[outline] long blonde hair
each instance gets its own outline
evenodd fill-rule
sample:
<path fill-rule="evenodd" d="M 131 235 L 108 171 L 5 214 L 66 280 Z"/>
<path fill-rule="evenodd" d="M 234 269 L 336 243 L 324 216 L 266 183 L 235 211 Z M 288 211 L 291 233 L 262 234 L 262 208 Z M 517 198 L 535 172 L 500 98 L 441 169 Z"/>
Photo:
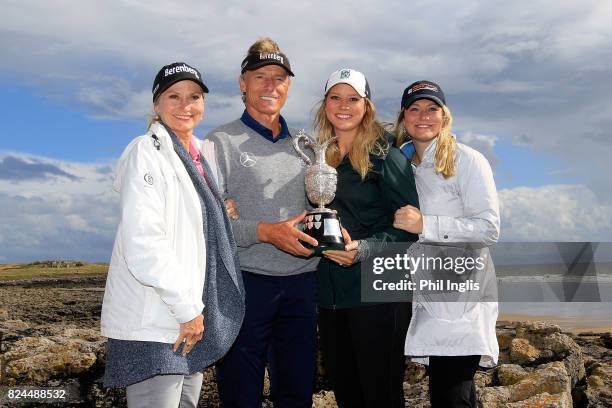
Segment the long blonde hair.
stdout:
<path fill-rule="evenodd" d="M 442 125 L 437 137 L 437 144 L 435 152 L 435 171 L 440 174 L 446 179 L 455 175 L 455 163 L 456 141 L 454 137 L 451 133 L 452 123 L 452 116 L 449 109 L 445 106 L 442 106 L 443 118 Z M 411 137 L 407 132 L 404 125 L 404 109 L 399 114 L 396 122 L 394 131 L 396 139 L 396 144 L 398 147 Z"/>
<path fill-rule="evenodd" d="M 376 110 L 374 105 L 368 98 L 364 98 L 365 102 L 365 113 L 358 129 L 358 131 L 348 155 L 352 166 L 360 175 L 363 180 L 372 167 L 369 154 L 379 155 L 385 154 L 389 148 L 389 144 L 384 137 L 385 131 L 383 126 L 376 118 Z M 313 126 L 316 133 L 318 133 L 318 141 L 321 143 L 333 137 L 334 133 L 333 126 L 327 117 L 325 110 L 325 97 L 319 104 Z M 334 167 L 338 166 L 342 160 L 337 140 L 328 147 L 326 154 L 326 160 L 328 164 Z"/>

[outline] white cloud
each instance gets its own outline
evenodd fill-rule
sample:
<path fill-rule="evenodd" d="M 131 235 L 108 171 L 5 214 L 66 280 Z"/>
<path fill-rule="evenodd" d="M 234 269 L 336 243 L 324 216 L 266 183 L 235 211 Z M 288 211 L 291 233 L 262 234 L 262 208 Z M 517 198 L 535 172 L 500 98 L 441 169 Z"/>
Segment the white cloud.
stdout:
<path fill-rule="evenodd" d="M 499 195 L 502 206 L 501 213 L 502 218 L 501 235 L 503 241 L 601 241 L 610 242 L 612 238 L 612 205 L 599 199 L 589 188 L 581 185 L 549 185 L 544 187 L 531 188 L 523 187 L 499 190 Z"/>
<path fill-rule="evenodd" d="M 75 176 L 74 178 L 51 176 L 43 179 L 9 180 L 0 180 L 0 239 L 1 257 L 6 261 L 28 261 L 40 259 L 83 259 L 97 261 L 108 261 L 118 218 L 118 194 L 112 191 L 112 175 L 108 173 L 108 164 L 89 164 L 65 162 L 11 152 L 3 154 L 18 157 L 25 162 L 43 163 Z"/>
<path fill-rule="evenodd" d="M 463 143 L 473 148 L 483 154 L 488 160 L 492 167 L 494 167 L 499 163 L 499 159 L 494 150 L 494 148 L 498 138 L 495 136 L 479 134 L 471 131 L 459 133 L 457 137 L 459 142 Z"/>
<path fill-rule="evenodd" d="M 50 180 L 0 181 L 0 206 L 3 210 L 0 214 L 0 258 L 4 261 L 22 261 L 39 259 L 72 258 L 100 261 L 108 261 L 118 220 L 118 194 L 112 190 L 112 177 L 108 163 L 92 164 L 61 161 L 10 152 L 4 154 L 18 157 L 26 161 L 49 164 L 75 176 L 74 179 L 55 177 Z M 580 185 L 549 185 L 536 188 L 523 187 L 499 190 L 499 195 L 502 206 L 502 241 L 612 241 L 612 205 L 601 200 L 587 187 Z M 467 133 L 463 136 L 466 143 L 494 147 L 496 137 Z"/>

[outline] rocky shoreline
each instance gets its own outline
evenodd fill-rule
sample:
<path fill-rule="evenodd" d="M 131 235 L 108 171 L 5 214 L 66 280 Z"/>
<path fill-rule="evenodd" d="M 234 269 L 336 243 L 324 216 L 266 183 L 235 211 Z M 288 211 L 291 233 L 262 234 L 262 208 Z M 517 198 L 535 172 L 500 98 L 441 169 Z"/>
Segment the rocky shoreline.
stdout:
<path fill-rule="evenodd" d="M 96 407 L 125 406 L 124 390 L 106 390 L 100 385 L 105 359 L 105 339 L 99 335 L 99 319 L 104 281 L 104 277 L 60 278 L 5 282 L 0 282 L 0 386 L 28 386 L 66 387 L 69 391 L 69 400 L 51 406 Z M 596 333 L 590 332 L 574 334 L 562 331 L 557 325 L 541 322 L 500 322 L 497 326 L 497 334 L 501 350 L 500 363 L 496 368 L 477 372 L 477 386 L 479 400 L 483 407 L 612 407 L 612 337 L 610 333 Z M 404 386 L 407 407 L 429 407 L 426 371 L 422 365 L 410 363 L 406 371 Z M 321 358 L 318 364 L 314 407 L 336 407 L 334 398 L 325 377 L 324 365 Z M 205 380 L 200 403 L 201 407 L 219 407 L 213 369 L 205 371 Z M 28 406 L 23 404 L 0 399 L 0 406 Z M 264 406 L 272 406 L 268 401 L 264 399 Z"/>

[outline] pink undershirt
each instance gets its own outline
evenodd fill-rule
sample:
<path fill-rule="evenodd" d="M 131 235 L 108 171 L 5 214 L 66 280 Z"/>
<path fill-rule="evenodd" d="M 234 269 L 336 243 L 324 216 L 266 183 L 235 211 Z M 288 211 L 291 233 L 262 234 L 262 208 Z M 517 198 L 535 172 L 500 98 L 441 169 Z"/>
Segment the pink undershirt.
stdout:
<path fill-rule="evenodd" d="M 202 165 L 200 161 L 200 154 L 193 138 L 192 137 L 189 148 L 189 153 L 194 163 L 200 174 L 204 177 L 204 170 Z"/>

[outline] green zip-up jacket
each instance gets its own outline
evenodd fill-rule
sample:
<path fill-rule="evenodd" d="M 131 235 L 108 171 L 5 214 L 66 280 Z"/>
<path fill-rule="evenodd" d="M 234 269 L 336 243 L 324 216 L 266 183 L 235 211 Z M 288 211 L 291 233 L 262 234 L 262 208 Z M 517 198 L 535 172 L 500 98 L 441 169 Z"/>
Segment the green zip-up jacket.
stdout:
<path fill-rule="evenodd" d="M 391 146 L 386 154 L 378 156 L 369 155 L 373 166 L 364 179 L 353 168 L 347 155 L 337 168 L 338 176 L 337 190 L 334 201 L 327 207 L 337 210 L 343 227 L 346 228 L 353 240 L 367 239 L 373 255 L 390 242 L 400 242 L 417 241 L 417 235 L 393 228 L 393 218 L 396 210 L 408 204 L 418 207 L 418 199 L 414 177 L 410 161 L 396 148 Z M 350 308 L 369 305 L 361 302 L 361 287 L 360 262 L 344 268 L 322 256 L 317 272 L 317 300 L 319 307 L 331 309 Z M 393 144 L 392 135 L 386 134 L 390 146 Z"/>

